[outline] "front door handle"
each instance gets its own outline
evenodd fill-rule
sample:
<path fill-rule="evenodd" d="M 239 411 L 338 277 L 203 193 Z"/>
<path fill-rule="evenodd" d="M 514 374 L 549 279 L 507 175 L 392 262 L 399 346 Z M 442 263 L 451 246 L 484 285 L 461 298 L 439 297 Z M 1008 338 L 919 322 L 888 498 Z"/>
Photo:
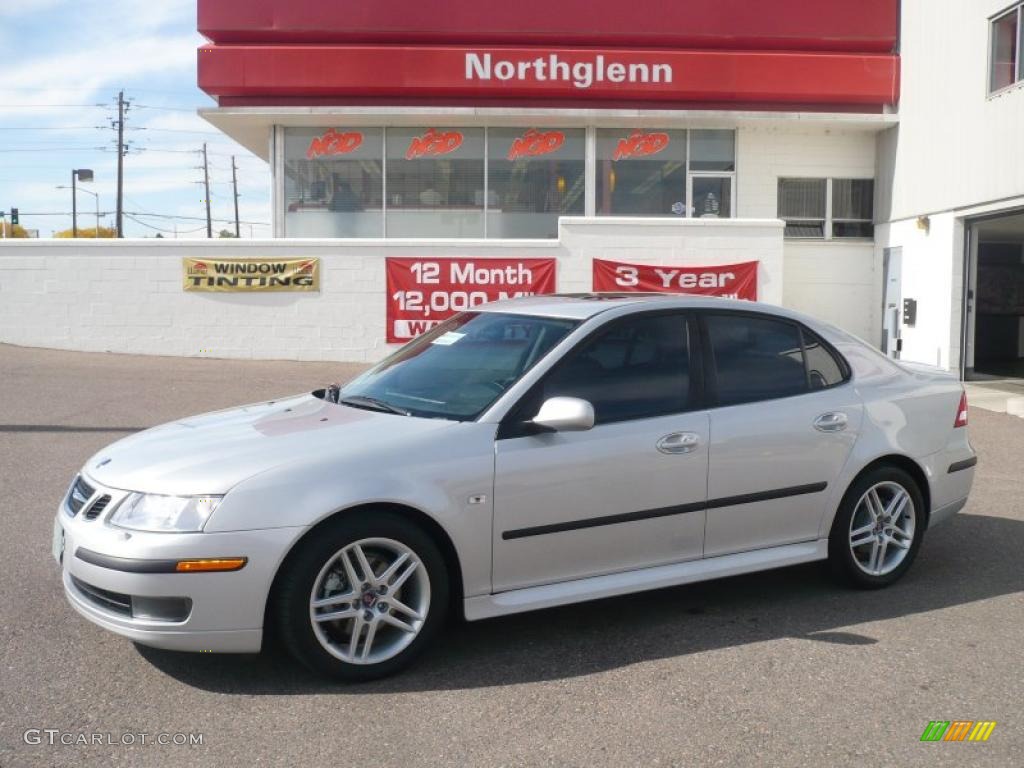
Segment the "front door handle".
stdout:
<path fill-rule="evenodd" d="M 845 430 L 848 424 L 848 417 L 844 412 L 828 412 L 820 415 L 814 421 L 814 427 L 819 431 L 829 433 L 839 432 Z"/>
<path fill-rule="evenodd" d="M 698 434 L 690 432 L 676 432 L 662 437 L 657 443 L 657 449 L 661 452 L 667 454 L 683 454 L 692 452 L 700 445 L 700 438 Z"/>

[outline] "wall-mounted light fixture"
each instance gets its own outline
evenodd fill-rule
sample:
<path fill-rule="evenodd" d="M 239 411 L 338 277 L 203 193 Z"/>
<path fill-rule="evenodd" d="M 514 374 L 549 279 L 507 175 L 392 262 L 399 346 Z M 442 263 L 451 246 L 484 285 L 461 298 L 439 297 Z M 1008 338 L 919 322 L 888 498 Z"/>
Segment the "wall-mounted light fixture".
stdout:
<path fill-rule="evenodd" d="M 927 234 L 930 232 L 930 216 L 919 216 L 916 221 L 917 228 Z"/>

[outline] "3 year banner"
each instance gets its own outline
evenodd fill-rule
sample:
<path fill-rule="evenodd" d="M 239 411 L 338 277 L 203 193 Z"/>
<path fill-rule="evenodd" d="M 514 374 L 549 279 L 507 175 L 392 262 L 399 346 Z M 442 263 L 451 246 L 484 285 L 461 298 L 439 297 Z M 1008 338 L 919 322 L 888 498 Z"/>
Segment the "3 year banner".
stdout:
<path fill-rule="evenodd" d="M 412 339 L 453 315 L 491 301 L 541 294 L 553 293 L 555 289 L 556 259 L 483 258 L 386 258 L 387 287 L 387 343 L 401 343 Z"/>
<path fill-rule="evenodd" d="M 692 294 L 735 298 L 756 301 L 758 290 L 757 282 L 758 262 L 754 261 L 722 266 L 660 266 L 622 263 L 598 259 L 593 260 L 593 285 L 596 292 L 658 292 Z"/>

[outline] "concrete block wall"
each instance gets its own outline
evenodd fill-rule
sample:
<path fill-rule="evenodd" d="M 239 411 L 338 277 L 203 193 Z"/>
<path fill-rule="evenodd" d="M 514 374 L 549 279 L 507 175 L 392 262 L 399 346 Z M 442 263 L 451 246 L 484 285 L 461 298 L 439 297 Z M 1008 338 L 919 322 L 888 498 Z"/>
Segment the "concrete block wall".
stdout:
<path fill-rule="evenodd" d="M 741 217 L 772 218 L 777 215 L 777 187 L 779 178 L 792 177 L 821 178 L 876 178 L 876 135 L 873 131 L 816 127 L 765 127 L 742 127 L 737 133 L 737 212 Z M 782 303 L 786 306 L 824 319 L 876 345 L 881 336 L 881 261 L 872 241 L 805 241 L 787 240 L 784 244 L 784 288 Z"/>
<path fill-rule="evenodd" d="M 0 244 L 0 343 L 89 351 L 209 357 L 373 362 L 392 349 L 385 343 L 385 257 L 472 257 L 481 259 L 514 256 L 557 259 L 559 291 L 590 291 L 593 257 L 653 264 L 709 265 L 761 260 L 761 298 L 777 304 L 783 300 L 782 225 L 781 221 L 697 220 L 609 220 L 563 219 L 559 241 L 378 241 L 288 240 L 249 241 L 7 241 Z M 181 288 L 183 256 L 203 258 L 258 257 L 320 257 L 322 272 L 320 293 L 186 293 Z"/>

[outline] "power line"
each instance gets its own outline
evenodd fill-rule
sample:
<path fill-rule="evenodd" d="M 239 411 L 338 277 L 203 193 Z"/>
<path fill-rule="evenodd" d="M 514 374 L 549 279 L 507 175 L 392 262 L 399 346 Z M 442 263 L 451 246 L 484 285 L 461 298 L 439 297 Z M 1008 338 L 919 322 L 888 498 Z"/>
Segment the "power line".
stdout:
<path fill-rule="evenodd" d="M 137 104 L 135 106 L 140 109 L 145 109 L 163 111 L 183 112 L 190 113 L 195 113 L 195 108 L 190 109 L 184 108 L 149 105 Z"/>
<path fill-rule="evenodd" d="M 105 108 L 106 104 L 98 104 L 5 104 L 3 109 L 26 109 L 49 108 Z"/>
<path fill-rule="evenodd" d="M 205 222 L 205 216 L 200 217 L 196 216 L 148 212 L 132 210 L 125 210 L 125 215 L 148 218 L 173 219 Z M 71 211 L 20 211 L 19 216 L 71 216 Z M 269 222 L 261 222 L 242 220 L 242 224 L 258 226 L 270 226 Z M 213 221 L 219 223 L 233 223 L 233 219 L 213 217 Z M 116 211 L 110 210 L 101 210 L 100 216 L 112 216 Z"/>
<path fill-rule="evenodd" d="M 129 214 L 126 213 L 125 216 L 137 224 L 162 233 L 172 233 L 176 235 L 181 234 L 192 234 L 205 230 L 205 225 L 196 229 L 180 231 L 176 229 L 169 229 L 157 227 L 142 221 Z"/>

